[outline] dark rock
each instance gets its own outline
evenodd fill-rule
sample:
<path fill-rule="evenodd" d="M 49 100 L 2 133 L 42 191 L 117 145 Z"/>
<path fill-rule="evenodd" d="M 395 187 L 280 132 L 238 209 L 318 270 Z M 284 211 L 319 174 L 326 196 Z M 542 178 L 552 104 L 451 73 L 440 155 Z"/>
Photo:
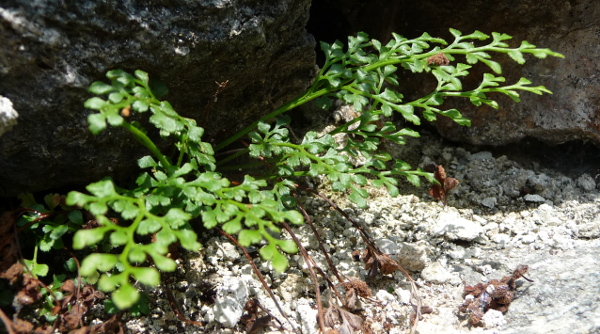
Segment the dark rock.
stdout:
<path fill-rule="evenodd" d="M 340 32 L 335 38 L 344 39 L 346 35 L 364 31 L 383 41 L 389 40 L 392 31 L 407 37 L 416 37 L 427 31 L 430 35 L 451 39 L 447 29 L 451 27 L 468 34 L 478 29 L 484 33 L 499 32 L 506 33 L 514 37 L 510 45 L 517 46 L 523 39 L 543 48 L 549 48 L 565 55 L 567 59 L 549 58 L 540 60 L 529 56 L 525 65 L 518 65 L 506 57 L 499 57 L 507 83 L 515 82 L 521 77 L 529 78 L 535 85 L 544 85 L 555 94 L 538 96 L 524 91 L 521 103 L 515 103 L 503 96 L 499 96 L 500 110 L 489 107 L 475 107 L 468 101 L 455 101 L 446 104 L 448 108 L 456 107 L 472 120 L 471 128 L 459 126 L 448 119 L 441 119 L 435 124 L 442 135 L 453 140 L 480 145 L 501 145 L 520 141 L 528 136 L 552 144 L 558 144 L 571 140 L 589 140 L 600 146 L 600 46 L 598 42 L 600 27 L 600 2 L 594 0 L 566 1 L 553 0 L 541 2 L 532 0 L 510 0 L 491 4 L 485 1 L 390 1 L 381 0 L 359 1 L 324 0 L 313 5 L 312 11 L 316 13 L 323 12 L 319 7 L 339 8 L 340 15 L 335 22 L 327 22 L 330 29 L 324 37 L 333 39 L 333 29 Z M 404 81 L 407 98 L 424 96 L 432 87 L 423 84 L 424 76 L 407 76 Z M 476 86 L 486 67 L 474 67 L 473 74 L 466 82 L 465 87 Z M 318 22 L 313 22 L 310 26 L 317 39 L 321 39 Z"/>
<path fill-rule="evenodd" d="M 86 91 L 91 81 L 104 80 L 107 70 L 119 68 L 129 71 L 140 69 L 163 81 L 171 91 L 165 98 L 182 114 L 202 121 L 205 107 L 217 88 L 216 82 L 230 81 L 211 110 L 206 127 L 206 140 L 213 138 L 217 141 L 299 94 L 309 86 L 314 65 L 314 39 L 305 30 L 310 1 L 220 0 L 170 0 L 117 2 L 113 1 L 50 1 L 8 0 L 0 6 L 0 94 L 11 100 L 19 116 L 19 123 L 0 139 L 0 196 L 8 196 L 27 191 L 36 191 L 65 185 L 84 184 L 108 175 L 119 178 L 135 175 L 135 159 L 146 154 L 146 150 L 121 129 L 109 129 L 97 136 L 92 136 L 87 129 L 87 112 L 82 103 L 92 95 Z"/>

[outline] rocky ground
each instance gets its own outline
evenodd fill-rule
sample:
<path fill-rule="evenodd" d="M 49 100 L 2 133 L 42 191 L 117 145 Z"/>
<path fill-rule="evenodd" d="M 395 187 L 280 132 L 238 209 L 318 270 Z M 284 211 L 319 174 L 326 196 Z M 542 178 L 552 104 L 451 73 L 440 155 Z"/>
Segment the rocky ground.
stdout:
<path fill-rule="evenodd" d="M 389 147 L 395 154 L 406 158 L 415 166 L 431 163 L 445 165 L 448 175 L 460 180 L 460 185 L 450 194 L 447 208 L 429 196 L 427 185 L 417 188 L 405 184 L 402 195 L 392 199 L 384 190 L 370 188 L 372 199 L 367 209 L 359 209 L 339 195 L 329 195 L 352 218 L 363 226 L 381 249 L 409 271 L 416 282 L 423 304 L 432 308 L 434 312 L 424 315 L 417 328 L 417 333 L 600 333 L 600 196 L 593 168 L 589 168 L 590 173 L 572 173 L 568 176 L 539 162 L 479 149 L 468 150 L 426 135 L 404 147 Z M 298 255 L 292 256 L 289 270 L 283 274 L 272 274 L 268 264 L 255 260 L 282 306 L 288 320 L 281 315 L 255 275 L 243 254 L 230 241 L 216 235 L 204 242 L 205 249 L 199 255 L 186 254 L 172 280 L 171 289 L 185 316 L 192 320 L 205 322 L 204 328 L 184 323 L 177 318 L 168 303 L 163 288 L 151 292 L 151 314 L 145 317 L 128 319 L 127 325 L 131 333 L 179 332 L 184 333 L 246 333 L 239 320 L 247 299 L 255 298 L 288 328 L 293 325 L 304 333 L 317 333 L 314 289 L 303 259 Z M 411 303 L 410 285 L 403 273 L 397 272 L 368 281 L 374 297 L 361 299 L 359 315 L 366 319 L 373 333 L 406 333 L 410 327 Z M 323 239 L 335 265 L 345 275 L 366 280 L 364 264 L 352 256 L 352 251 L 365 249 L 359 233 L 345 218 L 317 197 L 305 195 L 304 203 Z M 526 276 L 534 282 L 518 279 L 514 298 L 507 313 L 491 312 L 484 317 L 482 326 L 474 327 L 468 324 L 468 316 L 458 314 L 464 287 L 508 276 L 521 264 L 530 266 Z M 295 230 L 319 265 L 326 271 L 327 265 L 309 228 L 303 225 Z"/>

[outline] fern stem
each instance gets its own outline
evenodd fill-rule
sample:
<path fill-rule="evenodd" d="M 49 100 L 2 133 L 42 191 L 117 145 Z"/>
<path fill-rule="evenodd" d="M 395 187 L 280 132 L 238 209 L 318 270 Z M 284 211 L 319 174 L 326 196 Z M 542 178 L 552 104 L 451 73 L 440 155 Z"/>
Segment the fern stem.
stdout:
<path fill-rule="evenodd" d="M 147 147 L 156 158 L 160 161 L 164 168 L 167 168 L 171 166 L 166 157 L 162 154 L 158 148 L 147 135 L 140 130 L 134 126 L 127 122 L 122 122 L 122 126 L 131 132 L 138 142 Z"/>
<path fill-rule="evenodd" d="M 268 120 L 281 115 L 281 114 L 312 100 L 328 93 L 334 89 L 324 89 L 326 88 L 310 93 L 305 93 L 294 99 L 270 113 L 262 117 L 245 128 L 217 145 L 214 151 L 218 151 L 223 148 L 237 140 L 251 131 L 261 122 L 267 122 Z M 314 82 L 317 82 L 321 79 L 318 79 Z"/>

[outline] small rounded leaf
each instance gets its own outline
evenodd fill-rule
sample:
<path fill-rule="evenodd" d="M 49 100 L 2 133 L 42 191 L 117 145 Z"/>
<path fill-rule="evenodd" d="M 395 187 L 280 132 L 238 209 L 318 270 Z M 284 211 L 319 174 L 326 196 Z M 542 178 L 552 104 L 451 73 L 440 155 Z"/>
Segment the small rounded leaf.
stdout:
<path fill-rule="evenodd" d="M 132 106 L 133 110 L 140 112 L 145 112 L 149 109 L 149 105 L 147 102 L 139 100 L 137 100 L 133 102 Z"/>
<path fill-rule="evenodd" d="M 143 82 L 147 84 L 149 80 L 149 78 L 148 73 L 145 72 L 140 70 L 136 70 L 134 73 L 135 77 L 142 81 Z"/>
<path fill-rule="evenodd" d="M 101 109 L 108 104 L 108 102 L 98 97 L 94 97 L 89 99 L 84 102 L 84 107 L 90 109 L 99 110 Z"/>
<path fill-rule="evenodd" d="M 113 254 L 107 254 L 95 253 L 88 256 L 83 260 L 81 264 L 80 271 L 81 275 L 86 276 L 90 275 L 97 270 L 105 272 L 111 269 L 116 265 L 117 261 L 117 256 Z"/>
<path fill-rule="evenodd" d="M 238 240 L 241 245 L 245 247 L 249 246 L 252 244 L 260 242 L 263 238 L 262 234 L 257 230 L 245 229 L 240 232 L 238 236 Z M 261 250 L 261 256 L 262 254 L 262 248 Z M 269 251 L 265 251 L 268 253 L 269 255 Z"/>
<path fill-rule="evenodd" d="M 237 217 L 226 223 L 222 226 L 223 231 L 224 231 L 229 234 L 234 234 L 238 233 L 241 229 L 242 228 L 241 221 L 241 217 Z"/>
<path fill-rule="evenodd" d="M 92 114 L 88 116 L 89 129 L 93 134 L 97 134 L 106 128 L 106 122 L 105 115 L 103 114 Z"/>
<path fill-rule="evenodd" d="M 279 253 L 277 249 L 276 248 L 275 244 L 271 243 L 263 247 L 259 250 L 259 252 L 261 256 L 264 260 L 270 260 L 272 259 L 274 255 Z"/>
<path fill-rule="evenodd" d="M 110 237 L 110 242 L 113 247 L 117 247 L 126 244 L 129 240 L 128 236 L 125 230 L 123 229 L 119 229 L 111 234 Z"/>
<path fill-rule="evenodd" d="M 164 256 L 159 255 L 156 255 L 152 256 L 152 260 L 153 259 L 156 266 L 156 267 L 162 271 L 171 272 L 175 270 L 177 266 L 176 262 L 172 259 Z"/>
<path fill-rule="evenodd" d="M 171 229 L 162 229 L 162 230 L 155 234 L 155 243 L 169 245 L 177 241 L 177 238 L 175 234 Z M 194 235 L 194 239 L 195 241 L 195 237 Z"/>
<path fill-rule="evenodd" d="M 278 244 L 279 248 L 283 251 L 287 253 L 291 253 L 292 254 L 298 252 L 298 248 L 296 243 L 292 240 L 281 240 Z"/>
<path fill-rule="evenodd" d="M 193 251 L 197 251 L 201 248 L 201 244 L 197 240 L 197 234 L 190 229 L 184 227 L 184 229 L 173 231 L 179 240 L 181 244 L 181 246 L 188 250 Z"/>
<path fill-rule="evenodd" d="M 123 285 L 112 294 L 112 298 L 115 305 L 120 309 L 126 309 L 132 306 L 138 301 L 140 294 L 134 286 L 127 282 L 127 283 Z"/>
<path fill-rule="evenodd" d="M 122 125 L 124 120 L 123 117 L 118 114 L 108 114 L 106 119 L 111 126 L 118 126 Z"/>
<path fill-rule="evenodd" d="M 101 95 L 106 94 L 113 91 L 114 89 L 112 86 L 102 82 L 98 81 L 97 81 L 95 82 L 94 82 L 89 86 L 88 91 L 92 93 L 97 95 Z"/>
<path fill-rule="evenodd" d="M 108 210 L 108 208 L 106 204 L 102 202 L 94 202 L 90 204 L 88 209 L 93 215 L 98 216 L 106 214 L 106 213 Z"/>
<path fill-rule="evenodd" d="M 128 274 L 121 274 L 123 273 L 109 276 L 105 274 L 102 275 L 98 281 L 98 287 L 101 291 L 108 292 L 114 291 L 117 287 L 124 279 L 127 280 L 128 278 Z"/>
<path fill-rule="evenodd" d="M 132 273 L 133 277 L 140 282 L 149 286 L 154 287 L 158 286 L 160 282 L 160 276 L 159 272 L 155 268 L 147 267 L 141 267 L 139 268 L 133 268 Z"/>
<path fill-rule="evenodd" d="M 96 228 L 94 229 L 80 230 L 76 232 L 73 238 L 73 249 L 82 249 L 85 247 L 97 244 L 99 242 L 103 239 L 105 230 L 101 228 Z"/>
<path fill-rule="evenodd" d="M 89 184 L 86 188 L 89 192 L 98 197 L 107 197 L 111 196 L 116 195 L 116 194 L 113 182 L 109 179 L 106 179 L 101 181 Z"/>
<path fill-rule="evenodd" d="M 70 221 L 78 225 L 83 225 L 83 216 L 81 211 L 79 210 L 72 210 L 74 211 L 69 211 L 69 213 L 67 215 Z"/>
<path fill-rule="evenodd" d="M 145 261 L 146 259 L 146 254 L 142 246 L 136 245 L 132 247 L 131 248 L 130 252 L 128 255 L 128 260 L 134 263 L 141 263 Z"/>
<path fill-rule="evenodd" d="M 126 96 L 126 94 L 121 92 L 114 92 L 110 94 L 109 95 L 108 99 L 111 103 L 115 104 L 121 102 Z"/>
<path fill-rule="evenodd" d="M 75 191 L 71 191 L 67 196 L 66 201 L 65 201 L 67 205 L 72 206 L 77 206 L 82 207 L 93 198 L 91 196 Z"/>
<path fill-rule="evenodd" d="M 302 214 L 299 212 L 294 210 L 290 210 L 290 211 L 285 212 L 285 215 L 287 219 L 288 219 L 290 223 L 298 225 L 298 224 L 302 224 L 304 222 L 304 218 Z"/>
<path fill-rule="evenodd" d="M 157 165 L 156 161 L 150 156 L 145 156 L 137 160 L 137 162 L 138 166 L 143 169 L 144 168 L 149 168 L 156 167 Z"/>
<path fill-rule="evenodd" d="M 171 228 L 176 229 L 182 226 L 190 219 L 191 219 L 191 215 L 178 208 L 171 208 L 163 218 L 168 223 Z"/>
<path fill-rule="evenodd" d="M 69 229 L 67 225 L 58 225 L 50 234 L 50 238 L 54 240 L 60 239 L 68 230 Z"/>
<path fill-rule="evenodd" d="M 161 229 L 162 226 L 158 221 L 149 219 L 143 219 L 139 224 L 137 228 L 136 232 L 141 235 L 145 235 L 156 232 Z"/>
<path fill-rule="evenodd" d="M 272 265 L 275 270 L 279 273 L 283 273 L 287 268 L 289 263 L 288 259 L 285 256 L 278 252 L 276 252 L 273 257 L 272 261 Z"/>

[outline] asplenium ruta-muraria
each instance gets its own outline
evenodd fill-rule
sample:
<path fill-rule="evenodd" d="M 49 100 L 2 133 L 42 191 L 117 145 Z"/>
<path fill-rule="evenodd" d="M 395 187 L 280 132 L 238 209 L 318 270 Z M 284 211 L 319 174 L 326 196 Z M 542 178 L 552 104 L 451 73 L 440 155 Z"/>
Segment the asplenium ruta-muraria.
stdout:
<path fill-rule="evenodd" d="M 320 43 L 327 59 L 312 85 L 306 92 L 213 147 L 202 139 L 204 131 L 194 120 L 180 116 L 168 102 L 158 100 L 150 88 L 148 74 L 138 70 L 132 75 L 121 70 L 106 73 L 112 83 L 93 82 L 89 91 L 106 98 L 94 97 L 85 102 L 85 107 L 97 111 L 89 116 L 90 130 L 97 135 L 109 125 L 124 127 L 152 154 L 137 161 L 143 171 L 132 190 L 120 189 L 109 178 L 87 186 L 88 194 L 71 191 L 66 202 L 87 208 L 96 218 L 98 227 L 76 232 L 73 248 L 79 249 L 107 242 L 118 250 L 112 253 L 94 253 L 85 258 L 81 267 L 81 275 L 88 276 L 102 274 L 98 282 L 100 290 L 113 292 L 114 303 L 121 308 L 131 307 L 139 297 L 131 279 L 156 287 L 160 281 L 159 271 L 173 271 L 177 263 L 167 256 L 169 246 L 177 242 L 186 249 L 196 252 L 201 247 L 189 221 L 198 217 L 206 229 L 218 227 L 230 234 L 237 234 L 241 245 L 262 244 L 259 254 L 279 271 L 285 270 L 289 262 L 282 252 L 293 253 L 298 250 L 293 241 L 278 239 L 272 235 L 279 232 L 278 223 L 285 221 L 300 225 L 304 219 L 296 209 L 292 192 L 297 188 L 296 179 L 302 176 L 325 176 L 334 191 L 348 191 L 350 200 L 360 207 L 367 206 L 368 193 L 363 186 L 386 187 L 392 196 L 398 195 L 398 175 L 418 186 L 420 175 L 435 183 L 431 175 L 419 169 L 414 170 L 406 163 L 379 149 L 383 139 L 403 145 L 405 136 L 419 137 L 412 129 L 398 129 L 394 123 L 384 120 L 395 112 L 414 125 L 422 121 L 415 111 L 419 109 L 424 120 L 433 121 L 438 115 L 447 116 L 463 126 L 471 123 L 456 109 L 441 110 L 444 100 L 451 97 L 468 98 L 476 107 L 485 104 L 498 108 L 490 93 L 502 93 L 519 102 L 519 90 L 539 94 L 550 93 L 544 86 L 532 86 L 526 78 L 505 86 L 500 64 L 492 60 L 492 53 L 505 53 L 521 65 L 525 62 L 525 53 L 540 58 L 563 55 L 524 42 L 518 47 L 511 49 L 505 41 L 512 37 L 494 32 L 491 37 L 478 31 L 469 35 L 450 29 L 455 41 L 450 42 L 424 34 L 420 38 L 408 39 L 393 33 L 393 39 L 385 45 L 363 33 L 349 39 L 347 48 L 339 41 L 332 44 Z M 299 141 L 290 140 L 286 112 L 314 99 L 326 110 L 335 98 L 353 106 L 358 113 L 355 118 L 322 136 L 311 130 Z M 438 85 L 424 97 L 407 102 L 397 89 L 400 69 L 416 72 L 432 73 Z M 159 129 L 162 137 L 173 137 L 178 154 L 166 157 L 138 123 L 129 121 L 131 113 L 150 113 L 149 122 Z M 241 183 L 231 182 L 223 172 L 233 167 L 229 163 L 244 153 L 265 167 L 259 175 L 246 175 Z M 493 73 L 486 73 L 477 89 L 463 91 L 461 80 L 476 62 L 484 62 Z M 214 153 L 247 136 L 251 142 L 247 147 L 217 161 Z M 342 147 L 332 137 L 338 133 L 350 134 Z M 363 163 L 355 165 L 349 161 L 351 156 L 361 156 Z M 456 62 L 455 55 L 463 55 L 466 63 Z"/>

